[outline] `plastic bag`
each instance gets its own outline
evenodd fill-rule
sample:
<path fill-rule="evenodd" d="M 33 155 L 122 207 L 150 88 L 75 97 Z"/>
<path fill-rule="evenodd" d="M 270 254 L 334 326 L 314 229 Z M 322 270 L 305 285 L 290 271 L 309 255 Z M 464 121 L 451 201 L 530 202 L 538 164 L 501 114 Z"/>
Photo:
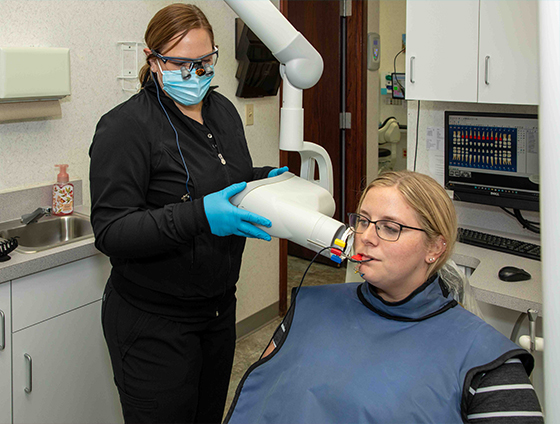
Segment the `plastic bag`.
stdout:
<path fill-rule="evenodd" d="M 448 288 L 456 301 L 467 310 L 484 320 L 484 317 L 475 298 L 472 288 L 469 283 L 468 279 L 453 260 L 448 260 L 444 266 L 439 271 L 439 275 L 443 282 Z"/>

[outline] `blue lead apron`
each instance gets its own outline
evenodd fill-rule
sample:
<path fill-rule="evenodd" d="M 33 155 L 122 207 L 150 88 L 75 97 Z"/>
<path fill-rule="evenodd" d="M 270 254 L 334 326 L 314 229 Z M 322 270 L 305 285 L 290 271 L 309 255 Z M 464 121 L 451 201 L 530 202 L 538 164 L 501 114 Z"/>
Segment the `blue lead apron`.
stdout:
<path fill-rule="evenodd" d="M 463 309 L 442 290 L 438 279 L 432 278 L 405 300 L 397 303 L 388 303 L 375 294 L 366 283 L 302 287 L 298 295 L 293 320 L 284 340 L 272 354 L 251 366 L 238 387 L 234 401 L 226 419 L 227 424 L 246 424 L 269 423 L 279 424 L 378 423 L 461 423 L 466 416 L 465 406 L 461 402 L 475 373 L 495 368 L 513 357 L 520 357 L 530 368 L 530 355 L 476 316 Z"/>

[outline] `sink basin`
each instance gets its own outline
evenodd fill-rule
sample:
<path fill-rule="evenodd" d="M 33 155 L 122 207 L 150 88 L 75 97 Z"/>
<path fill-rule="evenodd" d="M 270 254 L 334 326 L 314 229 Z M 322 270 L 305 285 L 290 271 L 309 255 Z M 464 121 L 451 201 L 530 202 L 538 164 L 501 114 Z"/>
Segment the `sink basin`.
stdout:
<path fill-rule="evenodd" d="M 88 216 L 77 213 L 67 216 L 50 216 L 41 218 L 38 222 L 27 225 L 24 225 L 18 220 L 0 223 L 0 237 L 6 239 L 17 236 L 19 245 L 16 250 L 23 253 L 33 253 L 93 237 L 93 230 L 89 220 Z"/>

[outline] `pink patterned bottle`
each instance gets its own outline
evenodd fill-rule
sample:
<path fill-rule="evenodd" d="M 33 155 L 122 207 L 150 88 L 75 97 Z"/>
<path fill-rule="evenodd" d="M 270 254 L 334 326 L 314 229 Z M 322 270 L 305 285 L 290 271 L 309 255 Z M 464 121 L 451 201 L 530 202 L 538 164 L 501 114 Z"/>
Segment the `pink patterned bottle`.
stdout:
<path fill-rule="evenodd" d="M 62 164 L 54 166 L 59 167 L 60 171 L 57 177 L 57 183 L 53 185 L 52 215 L 69 215 L 73 213 L 74 209 L 74 189 L 73 184 L 69 183 L 69 176 L 66 171 L 68 164 Z"/>

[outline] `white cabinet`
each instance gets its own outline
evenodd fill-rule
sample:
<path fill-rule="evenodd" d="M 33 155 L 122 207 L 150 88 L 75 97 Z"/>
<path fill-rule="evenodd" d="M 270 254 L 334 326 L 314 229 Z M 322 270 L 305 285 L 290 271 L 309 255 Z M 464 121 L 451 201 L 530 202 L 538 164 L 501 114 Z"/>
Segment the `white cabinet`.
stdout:
<path fill-rule="evenodd" d="M 12 281 L 12 369 L 13 423 L 117 423 L 122 421 L 118 396 L 114 385 L 109 356 L 103 336 L 101 324 L 101 297 L 110 269 L 108 258 L 98 255 Z"/>
<path fill-rule="evenodd" d="M 11 423 L 11 391 L 12 387 L 11 368 L 11 321 L 10 298 L 10 283 L 4 283 L 0 285 L 0 423 Z"/>
<path fill-rule="evenodd" d="M 13 385 L 14 423 L 115 423 L 121 421 L 117 395 L 112 378 L 111 368 L 107 350 L 100 325 L 100 316 L 101 300 L 77 309 L 18 332 L 13 335 Z"/>
<path fill-rule="evenodd" d="M 421 100 L 467 102 L 521 104 L 538 104 L 538 51 L 537 2 L 524 0 L 457 0 L 451 1 L 416 0 L 407 2 L 406 98 L 410 100 Z"/>
<path fill-rule="evenodd" d="M 481 0 L 480 7 L 479 87 L 478 101 L 482 103 L 530 104 L 538 104 L 539 96 L 538 51 L 538 2 L 529 0 Z"/>
<path fill-rule="evenodd" d="M 406 98 L 423 100 L 477 102 L 478 30 L 478 1 L 470 0 L 436 1 L 430 0 L 407 1 Z"/>

